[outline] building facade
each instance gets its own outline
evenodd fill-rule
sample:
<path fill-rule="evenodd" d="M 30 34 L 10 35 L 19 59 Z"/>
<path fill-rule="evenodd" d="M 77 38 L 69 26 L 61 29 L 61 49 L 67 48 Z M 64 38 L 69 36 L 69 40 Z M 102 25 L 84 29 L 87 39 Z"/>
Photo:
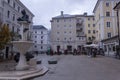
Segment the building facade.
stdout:
<path fill-rule="evenodd" d="M 96 32 L 97 34 L 96 30 L 95 23 L 94 15 L 87 15 L 85 12 L 84 15 L 86 15 L 85 18 L 85 33 L 87 37 L 87 42 L 90 43 L 88 42 L 92 43 L 96 43 Z"/>
<path fill-rule="evenodd" d="M 105 49 L 107 51 L 113 51 L 113 47 L 118 43 L 116 39 L 115 38 L 116 35 L 118 35 L 117 28 L 117 23 L 116 19 L 117 21 L 116 13 L 113 9 L 117 2 L 119 2 L 120 0 L 98 0 L 93 11 L 95 16 L 95 22 L 97 33 L 96 32 L 97 37 L 96 39 L 100 47 Z M 115 40 L 112 39 L 114 38 Z"/>
<path fill-rule="evenodd" d="M 1 12 L 2 15 L 3 23 L 8 25 L 10 30 L 17 33 L 20 33 L 21 24 L 19 23 L 18 23 L 17 19 L 20 17 L 22 17 L 22 15 L 21 11 L 25 10 L 27 15 L 29 16 L 29 20 L 31 23 L 30 22 L 29 27 L 32 27 L 33 21 L 32 21 L 34 16 L 32 12 L 29 12 L 31 11 L 27 9 L 29 8 L 25 7 L 25 5 L 19 0 L 1 0 L 2 8 L 2 14 Z"/>
<path fill-rule="evenodd" d="M 48 44 L 48 32 L 47 28 L 43 27 L 45 26 L 39 25 L 34 25 L 32 31 L 33 32 L 32 39 L 34 43 L 33 50 L 34 51 L 40 52 L 43 53 L 47 51 L 49 45 Z"/>
<path fill-rule="evenodd" d="M 89 16 L 87 14 L 79 15 L 75 15 L 63 14 L 63 11 L 61 11 L 61 15 L 57 16 L 58 17 L 53 17 L 51 21 L 51 47 L 55 52 L 59 51 L 63 52 L 64 50 L 73 51 L 75 49 L 81 49 L 86 43 L 87 38 L 86 37 L 86 32 L 89 32 L 85 29 L 88 28 L 85 26 L 89 23 L 85 21 L 87 20 L 85 19 Z M 94 18 L 93 15 L 92 18 Z"/>
<path fill-rule="evenodd" d="M 32 28 L 33 21 L 33 17 L 34 17 L 33 13 L 29 10 L 28 9 L 20 0 L 0 0 L 0 18 L 3 24 L 7 24 L 7 25 L 12 33 L 15 33 L 13 34 L 18 36 L 19 34 L 19 37 L 25 37 L 27 35 L 26 31 L 27 29 L 27 33 L 30 29 L 31 26 Z M 26 26 L 27 27 L 23 29 L 23 25 L 18 21 L 18 18 L 22 18 L 23 16 L 27 16 L 28 21 L 31 22 Z M 8 55 L 12 55 L 10 54 L 9 54 L 13 49 L 14 48 L 9 46 L 11 45 L 7 45 L 5 51 L 6 58 L 8 58 Z M 14 38 L 12 38 L 13 42 L 14 40 L 18 40 L 20 39 Z M 25 12 L 23 15 L 22 11 L 26 11 Z"/>

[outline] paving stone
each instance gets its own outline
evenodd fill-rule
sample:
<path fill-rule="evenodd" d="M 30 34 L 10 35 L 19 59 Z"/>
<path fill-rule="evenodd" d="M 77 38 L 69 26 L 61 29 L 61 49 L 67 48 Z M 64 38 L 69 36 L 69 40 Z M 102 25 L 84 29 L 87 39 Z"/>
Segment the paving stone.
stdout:
<path fill-rule="evenodd" d="M 61 56 L 55 56 L 51 57 L 52 58 L 59 58 L 58 64 L 54 65 L 55 66 L 51 65 L 48 65 L 49 69 L 50 69 L 48 73 L 44 76 L 35 78 L 34 80 L 120 80 L 120 60 L 114 58 L 103 56 L 97 56 L 96 58 L 92 58 L 87 56 L 82 55 L 82 56 L 65 55 L 59 55 Z M 50 57 L 49 57 L 47 56 L 41 56 L 42 58 L 46 57 L 47 60 L 47 57 L 50 59 Z"/>

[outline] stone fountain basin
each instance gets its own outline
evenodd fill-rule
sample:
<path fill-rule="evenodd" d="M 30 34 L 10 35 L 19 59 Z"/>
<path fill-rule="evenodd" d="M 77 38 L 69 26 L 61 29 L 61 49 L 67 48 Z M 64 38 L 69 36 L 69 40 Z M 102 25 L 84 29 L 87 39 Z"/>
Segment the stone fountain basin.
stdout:
<path fill-rule="evenodd" d="M 49 69 L 44 66 L 42 66 L 40 67 L 38 68 L 40 69 L 36 68 L 35 70 L 35 68 L 31 70 L 19 71 L 10 71 L 0 72 L 0 80 L 9 80 L 7 79 L 12 80 L 20 80 L 33 78 L 39 76 L 43 76 L 48 70 Z"/>
<path fill-rule="evenodd" d="M 33 44 L 33 42 L 29 41 L 13 41 L 12 44 L 13 42 L 13 46 L 14 46 L 20 51 L 23 53 L 25 53 Z"/>

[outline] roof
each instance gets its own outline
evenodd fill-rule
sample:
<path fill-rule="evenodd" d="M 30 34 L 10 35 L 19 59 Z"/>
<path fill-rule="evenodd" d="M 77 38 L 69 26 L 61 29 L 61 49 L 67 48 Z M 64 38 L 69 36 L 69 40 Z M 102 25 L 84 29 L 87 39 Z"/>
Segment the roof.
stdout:
<path fill-rule="evenodd" d="M 98 0 L 93 10 L 93 12 L 94 14 L 100 2 L 100 0 Z"/>
<path fill-rule="evenodd" d="M 113 9 L 115 10 L 120 9 L 120 0 Z"/>
<path fill-rule="evenodd" d="M 62 15 L 60 15 L 52 18 L 68 18 L 75 17 L 75 15 L 64 14 Z"/>
<path fill-rule="evenodd" d="M 69 18 L 82 17 L 94 17 L 94 15 L 83 15 L 85 14 L 81 15 L 74 15 L 64 14 L 62 15 L 58 15 L 60 16 L 53 17 L 53 19 L 57 19 L 60 18 L 58 19 L 63 18 Z"/>
<path fill-rule="evenodd" d="M 42 25 L 33 25 L 33 29 L 43 29 L 47 30 L 47 28 L 46 28 Z"/>

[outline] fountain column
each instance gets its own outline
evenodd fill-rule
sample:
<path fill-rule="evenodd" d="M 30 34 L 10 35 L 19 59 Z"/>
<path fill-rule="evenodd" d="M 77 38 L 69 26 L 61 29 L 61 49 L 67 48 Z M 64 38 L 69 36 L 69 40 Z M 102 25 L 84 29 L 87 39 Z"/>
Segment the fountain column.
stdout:
<path fill-rule="evenodd" d="M 21 25 L 21 29 L 19 30 L 21 30 L 20 35 L 21 33 L 21 40 L 19 41 L 13 41 L 13 46 L 17 48 L 19 50 L 20 54 L 19 62 L 18 63 L 16 67 L 16 70 L 24 70 L 29 69 L 29 66 L 26 61 L 25 55 L 26 51 L 34 44 L 30 41 L 27 41 L 27 37 L 28 31 L 27 30 L 23 30 L 29 28 L 29 23 L 26 21 L 19 21 L 20 25 Z"/>

